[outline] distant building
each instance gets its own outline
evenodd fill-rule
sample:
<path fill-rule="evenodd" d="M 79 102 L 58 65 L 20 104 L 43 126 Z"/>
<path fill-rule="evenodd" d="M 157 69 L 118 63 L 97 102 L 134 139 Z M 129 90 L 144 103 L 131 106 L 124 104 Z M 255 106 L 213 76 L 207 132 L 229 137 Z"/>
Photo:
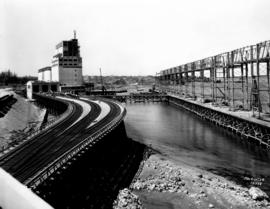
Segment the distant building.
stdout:
<path fill-rule="evenodd" d="M 61 86 L 68 86 L 72 87 L 77 86 L 82 86 L 83 82 L 82 73 L 82 59 L 80 55 L 80 48 L 78 44 L 78 40 L 76 38 L 76 34 L 74 31 L 74 38 L 68 41 L 63 41 L 56 45 L 56 52 L 54 56 L 53 57 L 51 71 L 51 81 L 55 82 L 59 82 Z"/>
<path fill-rule="evenodd" d="M 51 67 L 45 67 L 43 68 L 38 70 L 38 80 L 40 81 L 51 82 L 52 80 L 51 71 Z"/>

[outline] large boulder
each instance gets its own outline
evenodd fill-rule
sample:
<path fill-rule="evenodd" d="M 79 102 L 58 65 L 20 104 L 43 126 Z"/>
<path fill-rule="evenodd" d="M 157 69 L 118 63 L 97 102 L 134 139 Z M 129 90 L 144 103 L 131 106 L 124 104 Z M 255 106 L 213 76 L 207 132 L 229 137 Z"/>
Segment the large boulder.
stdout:
<path fill-rule="evenodd" d="M 253 198 L 251 199 L 258 200 L 262 200 L 267 199 L 269 198 L 267 194 L 260 189 L 256 187 L 251 187 L 249 190 L 249 195 Z"/>

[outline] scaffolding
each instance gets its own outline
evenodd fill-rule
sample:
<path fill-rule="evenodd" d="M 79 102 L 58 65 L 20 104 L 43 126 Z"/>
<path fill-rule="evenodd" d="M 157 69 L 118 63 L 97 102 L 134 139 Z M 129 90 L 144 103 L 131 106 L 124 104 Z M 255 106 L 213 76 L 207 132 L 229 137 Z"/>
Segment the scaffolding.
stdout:
<path fill-rule="evenodd" d="M 251 111 L 259 117 L 261 113 L 270 113 L 270 64 L 269 66 L 270 58 L 270 41 L 265 41 L 254 45 L 248 46 L 224 53 L 193 62 L 185 64 L 161 71 L 156 75 L 157 86 L 164 91 L 170 91 L 186 98 L 190 98 L 204 102 L 210 101 L 215 105 L 227 105 L 231 111 L 242 110 Z"/>

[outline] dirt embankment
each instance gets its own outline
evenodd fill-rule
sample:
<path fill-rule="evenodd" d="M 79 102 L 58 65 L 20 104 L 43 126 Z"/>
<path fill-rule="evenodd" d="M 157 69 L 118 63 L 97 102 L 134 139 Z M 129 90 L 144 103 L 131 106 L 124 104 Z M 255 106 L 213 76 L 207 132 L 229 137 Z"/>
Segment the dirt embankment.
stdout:
<path fill-rule="evenodd" d="M 224 209 L 232 208 L 243 209 L 257 209 L 265 208 L 270 209 L 270 204 L 267 195 L 258 188 L 245 188 L 212 173 L 178 162 L 176 163 L 157 154 L 152 155 L 144 162 L 142 171 L 138 177 L 128 189 L 120 191 L 118 198 L 115 202 L 114 207 L 116 209 L 127 208 L 135 208 L 158 209 L 162 208 L 193 209 L 217 208 Z"/>

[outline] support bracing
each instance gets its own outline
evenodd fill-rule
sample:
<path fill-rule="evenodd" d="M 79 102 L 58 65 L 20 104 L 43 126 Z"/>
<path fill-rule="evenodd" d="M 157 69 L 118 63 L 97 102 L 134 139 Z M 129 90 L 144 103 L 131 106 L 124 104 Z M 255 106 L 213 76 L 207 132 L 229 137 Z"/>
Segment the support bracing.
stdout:
<path fill-rule="evenodd" d="M 266 41 L 253 45 L 244 47 L 228 52 L 219 54 L 214 56 L 168 69 L 160 71 L 157 77 L 160 89 L 172 92 L 176 92 L 183 97 L 197 99 L 203 102 L 207 101 L 211 101 L 216 105 L 228 105 L 229 109 L 236 111 L 240 109 L 243 110 L 252 111 L 255 117 L 260 117 L 265 113 L 270 113 L 270 41 Z"/>

